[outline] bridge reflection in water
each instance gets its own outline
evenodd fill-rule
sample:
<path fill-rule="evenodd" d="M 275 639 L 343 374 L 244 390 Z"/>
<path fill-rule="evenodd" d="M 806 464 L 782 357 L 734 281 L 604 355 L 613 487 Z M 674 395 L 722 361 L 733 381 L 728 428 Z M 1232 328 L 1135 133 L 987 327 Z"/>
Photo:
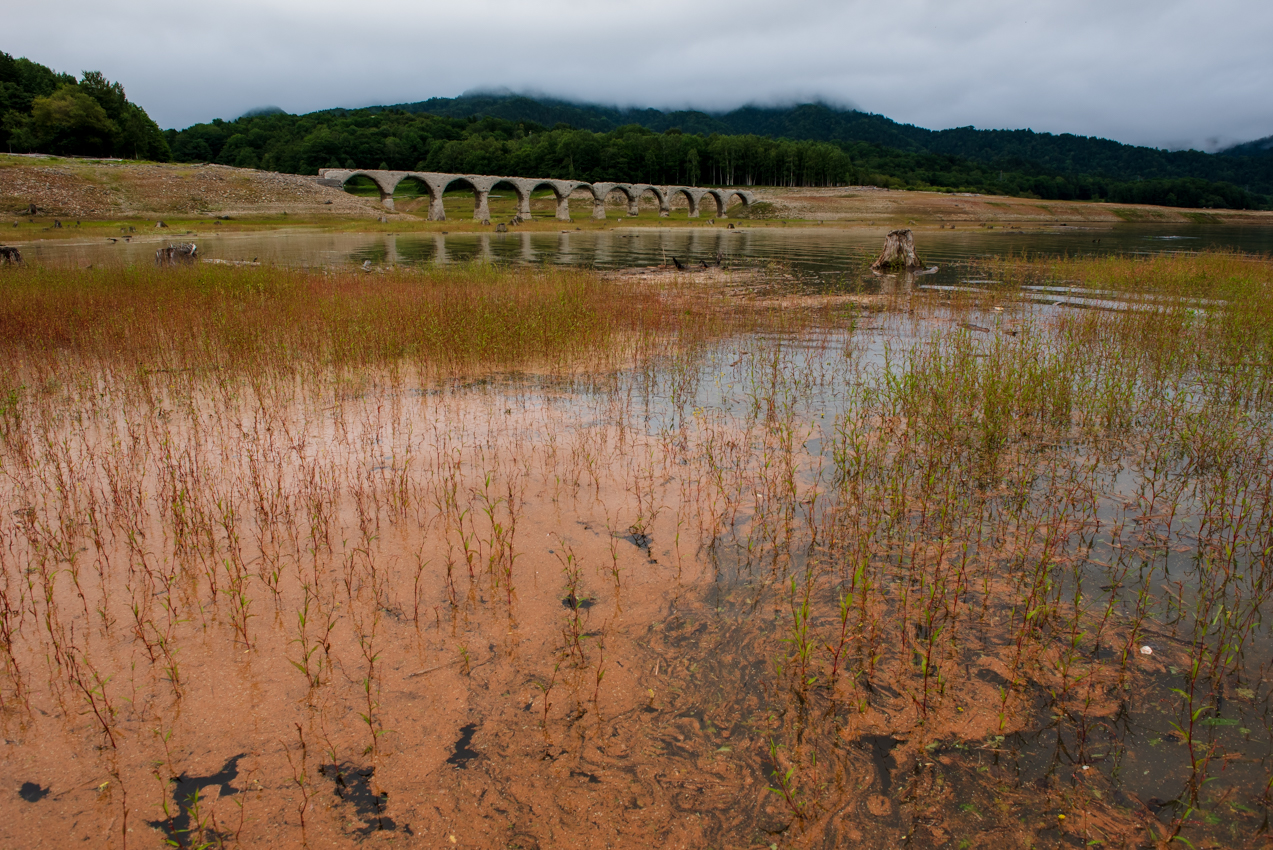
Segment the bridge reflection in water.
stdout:
<path fill-rule="evenodd" d="M 710 228 L 645 229 L 637 228 L 627 231 L 603 231 L 438 233 L 341 234 L 342 240 L 350 247 L 344 252 L 331 252 L 330 261 L 360 265 L 367 260 L 378 266 L 417 266 L 475 262 L 510 264 L 578 265 L 603 269 L 619 269 L 669 265 L 673 256 L 698 269 L 701 260 L 716 265 L 721 259 L 752 263 L 751 248 L 754 238 L 766 234 Z M 839 266 L 840 251 L 831 262 Z"/>

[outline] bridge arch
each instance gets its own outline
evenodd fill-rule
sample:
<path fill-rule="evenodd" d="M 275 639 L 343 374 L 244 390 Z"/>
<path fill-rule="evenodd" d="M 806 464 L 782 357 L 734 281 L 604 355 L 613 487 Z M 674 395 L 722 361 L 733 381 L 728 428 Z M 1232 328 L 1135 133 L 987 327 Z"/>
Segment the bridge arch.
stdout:
<path fill-rule="evenodd" d="M 578 197 L 581 193 L 586 193 L 585 197 L 592 201 L 591 219 L 604 219 L 604 195 L 599 193 L 596 184 L 580 181 L 561 181 L 571 186 L 566 198 L 573 196 Z"/>
<path fill-rule="evenodd" d="M 413 172 L 409 172 L 402 175 L 397 181 L 389 199 L 391 202 L 408 201 L 420 198 L 427 198 L 431 212 L 436 193 L 431 183 L 420 174 Z"/>
<path fill-rule="evenodd" d="M 629 214 L 635 217 L 639 212 L 640 200 L 648 193 L 653 196 L 658 206 L 660 216 L 665 216 L 669 214 L 667 195 L 660 187 L 650 184 L 631 184 L 631 200 Z"/>
<path fill-rule="evenodd" d="M 722 196 L 725 207 L 727 209 L 731 199 L 737 199 L 745 209 L 749 207 L 753 201 L 754 196 L 750 192 L 746 192 L 741 190 L 722 190 Z M 722 217 L 724 216 L 724 212 L 722 212 Z"/>
<path fill-rule="evenodd" d="M 633 184 L 633 193 L 635 197 L 633 204 L 633 214 L 639 211 L 639 205 L 641 200 L 647 193 L 653 195 L 661 217 L 667 217 L 670 213 L 670 196 L 665 188 L 650 184 Z"/>
<path fill-rule="evenodd" d="M 474 194 L 474 217 L 478 218 L 482 203 L 485 199 L 480 191 L 470 178 L 464 175 L 455 175 L 447 174 L 441 176 L 438 194 L 438 206 L 441 206 L 445 193 L 453 188 L 465 187 L 471 189 Z M 445 212 L 443 208 L 439 220 L 445 220 Z"/>
<path fill-rule="evenodd" d="M 719 190 L 709 189 L 704 193 L 703 198 L 710 197 L 716 208 L 716 213 L 715 218 L 725 218 L 727 207 L 724 193 Z"/>
<path fill-rule="evenodd" d="M 569 190 L 564 191 L 559 181 L 548 179 L 525 179 L 523 182 L 527 199 L 525 211 L 523 215 L 524 220 L 530 218 L 529 202 L 532 195 L 543 187 L 547 187 L 553 193 L 556 204 L 555 218 L 559 220 L 569 220 L 568 207 L 565 202 L 569 195 Z"/>
<path fill-rule="evenodd" d="M 529 185 L 528 194 L 546 186 L 553 191 L 556 201 L 556 219 L 562 221 L 570 221 L 569 204 L 569 199 L 572 193 L 581 188 L 586 188 L 592 194 L 595 202 L 595 195 L 590 184 L 572 180 L 552 179 L 531 179 L 527 181 Z"/>
<path fill-rule="evenodd" d="M 490 217 L 489 208 L 489 194 L 492 187 L 498 182 L 502 182 L 506 178 L 487 176 L 451 174 L 440 174 L 438 199 L 449 189 L 459 183 L 465 184 L 474 191 L 474 220 L 489 224 Z"/>
<path fill-rule="evenodd" d="M 669 214 L 672 202 L 679 195 L 683 195 L 687 200 L 689 209 L 688 218 L 698 218 L 700 210 L 700 201 L 706 190 L 696 190 L 692 187 L 680 186 L 669 186 L 667 190 L 667 199 Z"/>
<path fill-rule="evenodd" d="M 339 172 L 339 176 L 333 175 L 333 179 L 338 179 L 342 189 L 348 191 L 347 186 L 352 179 L 363 178 L 368 179 L 378 188 L 381 204 L 391 211 L 394 207 L 392 197 L 397 185 L 400 181 L 403 173 L 399 172 L 361 169 L 357 170 L 343 170 Z"/>
<path fill-rule="evenodd" d="M 530 220 L 530 191 L 526 188 L 527 180 L 509 177 L 494 178 L 488 191 L 493 192 L 499 189 L 511 189 L 517 199 L 517 212 L 514 219 L 525 220 Z"/>
<path fill-rule="evenodd" d="M 602 182 L 592 184 L 594 199 L 593 219 L 602 219 L 606 218 L 605 205 L 610 194 L 616 191 L 621 192 L 627 201 L 628 210 L 631 214 L 635 206 L 637 196 L 633 194 L 632 188 L 629 184 Z"/>

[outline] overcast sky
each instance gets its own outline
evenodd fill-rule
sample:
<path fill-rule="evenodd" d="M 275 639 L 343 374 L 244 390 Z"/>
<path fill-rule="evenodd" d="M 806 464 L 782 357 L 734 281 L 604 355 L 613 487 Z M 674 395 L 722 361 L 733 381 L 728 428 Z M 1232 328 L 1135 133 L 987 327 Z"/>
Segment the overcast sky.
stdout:
<path fill-rule="evenodd" d="M 274 104 L 290 112 L 415 101 L 497 86 L 607 104 L 722 110 L 753 102 L 783 103 L 821 98 L 934 129 L 968 125 L 1096 135 L 1136 144 L 1207 149 L 1273 134 L 1273 3 L 1268 0 L 638 0 L 219 0 L 204 2 L 66 0 L 0 0 L 0 49 L 65 71 L 102 70 L 166 128 L 239 115 L 251 108 Z"/>

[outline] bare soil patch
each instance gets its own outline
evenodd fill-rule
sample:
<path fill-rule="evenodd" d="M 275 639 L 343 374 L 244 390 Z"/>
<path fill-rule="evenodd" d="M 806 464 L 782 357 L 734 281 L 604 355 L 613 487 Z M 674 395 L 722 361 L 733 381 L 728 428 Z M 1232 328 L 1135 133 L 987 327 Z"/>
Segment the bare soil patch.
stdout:
<path fill-rule="evenodd" d="M 1273 224 L 1273 214 L 1259 211 L 1199 210 L 1103 203 L 1050 201 L 1002 196 L 895 190 L 866 186 L 824 188 L 756 189 L 757 202 L 773 204 L 773 217 L 829 222 L 875 225 L 921 224 L 963 227 L 989 224 L 1012 225 L 1105 225 L 1128 221 L 1155 223 L 1197 222 L 1199 216 L 1205 216 L 1217 223 Z"/>
<path fill-rule="evenodd" d="M 41 215 L 75 218 L 108 218 L 213 214 L 238 216 L 292 214 L 356 217 L 378 217 L 387 213 L 374 199 L 357 197 L 337 189 L 320 185 L 311 177 L 236 168 L 211 164 L 187 165 L 8 156 L 0 157 L 0 210 L 10 215 L 20 214 L 33 204 Z"/>

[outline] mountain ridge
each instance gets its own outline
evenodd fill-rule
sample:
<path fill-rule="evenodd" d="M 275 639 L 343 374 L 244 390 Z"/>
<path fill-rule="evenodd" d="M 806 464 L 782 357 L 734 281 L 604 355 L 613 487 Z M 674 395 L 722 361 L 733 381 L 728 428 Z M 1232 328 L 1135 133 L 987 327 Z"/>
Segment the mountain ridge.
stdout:
<path fill-rule="evenodd" d="M 978 129 L 972 126 L 935 130 L 898 122 L 883 115 L 816 102 L 781 106 L 747 105 L 724 112 L 615 107 L 571 101 L 552 97 L 500 92 L 476 92 L 453 97 L 370 107 L 363 110 L 327 110 L 323 112 L 397 111 L 455 118 L 488 117 L 511 121 L 530 121 L 549 128 L 562 124 L 595 132 L 610 132 L 632 123 L 660 133 L 676 128 L 686 133 L 731 135 L 750 134 L 796 140 L 836 142 L 865 142 L 906 152 L 963 157 L 1008 170 L 1027 164 L 1064 175 L 1092 174 L 1122 180 L 1193 178 L 1229 183 L 1264 194 L 1273 192 L 1273 157 L 1265 157 L 1264 152 L 1273 149 L 1273 137 L 1237 145 L 1215 154 L 1190 149 L 1176 151 L 1129 144 L 1094 136 L 1037 132 L 1030 129 Z"/>
<path fill-rule="evenodd" d="M 1230 146 L 1218 152 L 1220 155 L 1235 156 L 1266 156 L 1273 155 L 1273 135 Z"/>

